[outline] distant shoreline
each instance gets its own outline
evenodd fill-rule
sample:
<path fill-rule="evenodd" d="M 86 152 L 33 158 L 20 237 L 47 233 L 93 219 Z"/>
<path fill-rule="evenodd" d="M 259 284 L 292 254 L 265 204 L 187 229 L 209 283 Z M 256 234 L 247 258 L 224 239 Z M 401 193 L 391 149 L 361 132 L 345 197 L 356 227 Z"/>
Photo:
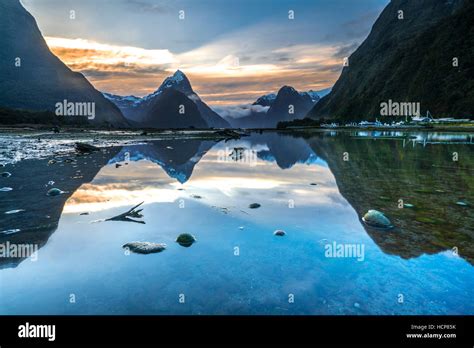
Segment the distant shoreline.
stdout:
<path fill-rule="evenodd" d="M 217 137 L 221 136 L 225 138 L 220 132 L 243 132 L 247 133 L 264 132 L 280 132 L 284 133 L 301 132 L 349 131 L 396 131 L 409 132 L 416 131 L 431 132 L 435 131 L 452 132 L 474 132 L 474 124 L 470 125 L 445 125 L 416 126 L 394 127 L 382 127 L 371 126 L 363 127 L 354 127 L 344 126 L 332 127 L 308 126 L 281 128 L 254 128 L 198 129 L 167 129 L 145 128 L 106 128 L 86 126 L 87 127 L 75 127 L 73 126 L 59 127 L 60 133 L 77 133 L 100 132 L 112 132 L 116 134 L 125 133 L 128 135 L 137 135 L 144 136 L 151 135 L 161 136 L 177 135 L 181 134 L 186 136 L 193 135 L 198 135 L 206 137 Z M 0 133 L 28 132 L 47 131 L 53 131 L 56 126 L 52 125 L 38 124 L 19 124 L 17 125 L 0 125 Z"/>

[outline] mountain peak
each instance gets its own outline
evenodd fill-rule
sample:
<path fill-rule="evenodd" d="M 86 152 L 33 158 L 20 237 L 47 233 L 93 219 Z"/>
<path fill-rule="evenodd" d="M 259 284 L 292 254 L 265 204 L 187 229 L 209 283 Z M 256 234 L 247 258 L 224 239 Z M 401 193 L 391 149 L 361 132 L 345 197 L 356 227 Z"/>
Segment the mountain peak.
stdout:
<path fill-rule="evenodd" d="M 164 90 L 168 88 L 174 88 L 184 93 L 184 94 L 188 94 L 193 93 L 193 91 L 190 83 L 188 79 L 184 73 L 180 70 L 178 69 L 172 76 L 168 76 L 163 82 L 158 90 L 158 91 L 162 92 Z"/>
<path fill-rule="evenodd" d="M 290 86 L 285 85 L 282 87 L 281 88 L 278 93 L 279 95 L 281 92 L 292 93 L 298 93 L 294 88 Z"/>
<path fill-rule="evenodd" d="M 186 76 L 182 71 L 178 69 L 173 75 L 173 77 L 182 79 L 183 78 L 187 77 Z"/>

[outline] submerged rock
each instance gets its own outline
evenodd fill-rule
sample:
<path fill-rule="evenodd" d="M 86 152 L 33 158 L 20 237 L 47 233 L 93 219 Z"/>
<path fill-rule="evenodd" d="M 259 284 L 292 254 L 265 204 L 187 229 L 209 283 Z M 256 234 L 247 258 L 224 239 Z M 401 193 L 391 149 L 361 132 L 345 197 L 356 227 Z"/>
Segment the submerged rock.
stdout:
<path fill-rule="evenodd" d="M 469 204 L 463 201 L 460 201 L 456 202 L 456 205 L 464 207 L 468 207 L 469 205 Z"/>
<path fill-rule="evenodd" d="M 52 189 L 48 190 L 47 195 L 50 196 L 56 196 L 60 195 L 64 193 L 65 192 L 57 188 L 50 188 Z"/>
<path fill-rule="evenodd" d="M 261 207 L 261 205 L 257 203 L 253 203 L 249 205 L 249 208 L 252 209 L 256 209 L 260 207 Z"/>
<path fill-rule="evenodd" d="M 158 253 L 163 251 L 166 249 L 167 245 L 163 243 L 140 242 L 139 242 L 129 242 L 131 243 L 127 243 L 122 246 L 123 248 L 127 248 L 131 251 L 135 253 L 143 254 Z"/>
<path fill-rule="evenodd" d="M 382 213 L 376 210 L 369 210 L 362 218 L 363 222 L 369 226 L 371 227 L 389 229 L 387 228 L 392 228 L 393 226 L 388 218 Z"/>
<path fill-rule="evenodd" d="M 192 235 L 187 233 L 183 233 L 178 236 L 176 240 L 177 243 L 184 247 L 190 247 L 195 241 L 196 243 L 196 238 Z"/>
<path fill-rule="evenodd" d="M 285 236 L 286 234 L 286 232 L 282 230 L 277 230 L 272 233 L 276 236 Z"/>
<path fill-rule="evenodd" d="M 75 149 L 79 152 L 84 153 L 88 153 L 101 150 L 97 147 L 86 143 L 81 143 L 77 142 L 76 144 L 75 142 Z"/>
<path fill-rule="evenodd" d="M 11 176 L 11 173 L 7 172 L 2 172 L 0 175 L 2 177 L 7 178 Z"/>

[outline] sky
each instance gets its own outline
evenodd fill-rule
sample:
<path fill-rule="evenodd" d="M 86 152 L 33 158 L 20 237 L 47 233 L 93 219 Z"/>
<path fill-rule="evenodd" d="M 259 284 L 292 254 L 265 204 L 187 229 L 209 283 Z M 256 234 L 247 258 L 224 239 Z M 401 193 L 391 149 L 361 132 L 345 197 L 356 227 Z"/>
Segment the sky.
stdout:
<path fill-rule="evenodd" d="M 263 94 L 275 93 L 284 85 L 292 86 L 300 91 L 315 90 L 331 87 L 340 75 L 344 58 L 350 55 L 367 36 L 374 22 L 389 0 L 95 0 L 20 0 L 26 8 L 34 16 L 51 50 L 72 69 L 83 73 L 98 90 L 121 95 L 144 96 L 156 90 L 164 79 L 179 68 L 187 75 L 195 91 L 207 103 L 216 108 L 250 104 Z"/>

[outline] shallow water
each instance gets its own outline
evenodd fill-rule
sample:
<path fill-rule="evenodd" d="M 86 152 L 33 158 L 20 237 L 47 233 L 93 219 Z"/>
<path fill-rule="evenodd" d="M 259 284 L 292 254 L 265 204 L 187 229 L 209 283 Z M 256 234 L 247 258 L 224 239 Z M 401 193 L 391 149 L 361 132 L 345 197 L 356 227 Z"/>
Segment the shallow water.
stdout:
<path fill-rule="evenodd" d="M 2 192 L 1 212 L 25 209 L 0 220 L 0 231 L 16 231 L 0 234 L 0 243 L 34 243 L 40 246 L 38 254 L 24 260 L 7 259 L 0 267 L 0 314 L 474 314 L 473 226 L 474 222 L 474 144 L 470 134 L 326 132 L 300 135 L 255 134 L 237 141 L 166 140 L 112 148 L 98 157 L 80 158 L 77 164 L 65 163 L 50 169 L 44 159 L 28 160 L 1 169 L 12 173 L 12 178 L 0 178 L 0 186 L 13 187 L 11 192 Z M 386 214 L 396 227 L 391 230 L 375 230 L 363 225 L 360 218 L 369 209 L 378 209 Z M 133 240 L 168 244 L 162 253 L 143 255 L 130 253 L 121 246 Z M 25 170 L 37 165 L 46 173 L 30 179 L 39 192 L 22 195 L 22 181 L 13 181 Z M 143 223 L 104 220 L 124 212 L 143 201 Z M 328 257 L 327 251 L 333 244 L 355 246 L 360 254 Z M 54 186 L 68 192 L 58 197 L 46 197 L 48 175 L 56 175 Z M 180 233 L 192 233 L 198 241 L 187 249 L 174 242 Z M 36 231 L 34 222 L 46 216 L 53 221 Z M 399 199 L 415 206 L 410 209 L 398 207 Z M 274 236 L 274 230 L 285 230 L 286 236 Z M 259 203 L 261 208 L 249 209 L 250 203 Z M 82 178 L 73 177 L 80 168 Z M 456 205 L 458 201 L 466 202 L 467 206 Z M 72 173 L 60 175 L 70 168 Z M 453 152 L 459 155 L 453 162 Z"/>

